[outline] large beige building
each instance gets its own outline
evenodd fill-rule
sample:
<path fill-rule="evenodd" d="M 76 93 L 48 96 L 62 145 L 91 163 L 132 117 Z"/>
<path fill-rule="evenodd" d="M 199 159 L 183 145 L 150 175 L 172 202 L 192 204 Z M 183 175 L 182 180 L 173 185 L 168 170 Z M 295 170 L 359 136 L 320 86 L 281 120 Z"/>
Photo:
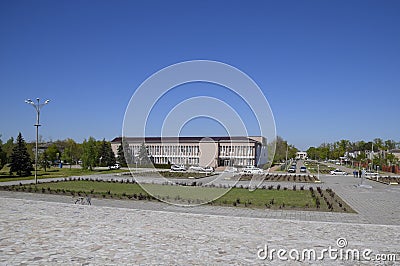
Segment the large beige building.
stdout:
<path fill-rule="evenodd" d="M 249 165 L 258 166 L 264 165 L 267 161 L 267 150 L 266 139 L 263 137 L 242 137 L 237 137 L 148 137 L 144 138 L 128 137 L 124 139 L 129 146 L 129 153 L 134 160 L 138 160 L 140 147 L 144 144 L 150 157 L 155 164 L 177 164 L 207 166 L 215 167 L 222 166 L 245 166 Z M 120 136 L 111 141 L 111 145 L 115 155 L 122 140 Z"/>

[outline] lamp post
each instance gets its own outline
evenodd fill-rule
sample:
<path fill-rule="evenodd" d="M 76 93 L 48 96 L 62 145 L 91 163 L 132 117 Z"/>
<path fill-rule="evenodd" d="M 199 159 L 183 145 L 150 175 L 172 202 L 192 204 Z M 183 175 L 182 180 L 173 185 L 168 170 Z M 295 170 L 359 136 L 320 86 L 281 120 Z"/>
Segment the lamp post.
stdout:
<path fill-rule="evenodd" d="M 47 100 L 43 103 L 40 103 L 40 99 L 38 98 L 36 98 L 37 103 L 36 103 L 30 99 L 26 100 L 25 99 L 25 103 L 32 105 L 35 109 L 37 113 L 37 115 L 36 124 L 34 125 L 36 128 L 36 140 L 35 159 L 35 184 L 37 184 L 37 175 L 38 157 L 38 135 L 39 129 L 40 123 L 39 125 L 40 117 L 40 109 L 51 101 Z"/>

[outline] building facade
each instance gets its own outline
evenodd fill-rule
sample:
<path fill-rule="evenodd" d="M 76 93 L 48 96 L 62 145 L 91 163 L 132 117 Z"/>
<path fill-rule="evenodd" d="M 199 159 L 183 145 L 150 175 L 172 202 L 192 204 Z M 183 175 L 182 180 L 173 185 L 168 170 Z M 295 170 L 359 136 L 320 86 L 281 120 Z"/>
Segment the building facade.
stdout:
<path fill-rule="evenodd" d="M 177 164 L 202 166 L 203 167 L 209 166 L 213 167 L 224 166 L 245 166 L 250 165 L 257 166 L 261 166 L 267 163 L 267 150 L 266 139 L 263 137 L 161 137 L 148 137 L 144 138 L 126 137 L 124 139 L 127 144 L 129 154 L 135 163 L 139 163 L 140 148 L 144 145 L 151 160 L 155 164 Z M 111 145 L 115 155 L 122 142 L 122 137 L 118 137 L 111 141 Z"/>
<path fill-rule="evenodd" d="M 307 156 L 307 152 L 296 152 L 296 159 L 302 160 L 306 160 L 308 155 Z"/>

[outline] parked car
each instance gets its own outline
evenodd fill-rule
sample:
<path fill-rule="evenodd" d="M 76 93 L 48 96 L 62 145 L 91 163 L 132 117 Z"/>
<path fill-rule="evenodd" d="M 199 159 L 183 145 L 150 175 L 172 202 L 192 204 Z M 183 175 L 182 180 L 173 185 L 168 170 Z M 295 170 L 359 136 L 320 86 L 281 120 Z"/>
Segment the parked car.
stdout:
<path fill-rule="evenodd" d="M 120 169 L 120 164 L 116 163 L 116 164 L 109 166 L 109 169 Z"/>
<path fill-rule="evenodd" d="M 188 170 L 191 171 L 204 171 L 204 168 L 199 166 L 190 166 Z"/>
<path fill-rule="evenodd" d="M 224 171 L 225 172 L 231 173 L 235 173 L 239 171 L 238 170 L 236 167 L 226 167 Z"/>
<path fill-rule="evenodd" d="M 172 171 L 186 171 L 186 167 L 183 165 L 172 165 L 171 168 Z"/>
<path fill-rule="evenodd" d="M 300 172 L 302 173 L 306 173 L 307 172 L 307 168 L 305 166 L 301 166 L 303 167 L 300 167 Z"/>
<path fill-rule="evenodd" d="M 209 166 L 207 168 L 206 166 L 203 170 L 204 172 L 209 173 L 214 172 L 214 168 Z"/>
<path fill-rule="evenodd" d="M 288 170 L 288 173 L 296 173 L 297 168 L 295 166 L 291 166 Z"/>
<path fill-rule="evenodd" d="M 365 173 L 365 177 L 366 176 L 376 177 L 380 175 L 379 174 L 378 172 L 366 171 Z"/>
<path fill-rule="evenodd" d="M 339 169 L 337 169 L 330 171 L 330 174 L 333 175 L 348 175 L 348 173 L 344 171 Z"/>
<path fill-rule="evenodd" d="M 245 174 L 262 174 L 264 173 L 263 170 L 254 166 L 247 166 L 241 170 Z"/>

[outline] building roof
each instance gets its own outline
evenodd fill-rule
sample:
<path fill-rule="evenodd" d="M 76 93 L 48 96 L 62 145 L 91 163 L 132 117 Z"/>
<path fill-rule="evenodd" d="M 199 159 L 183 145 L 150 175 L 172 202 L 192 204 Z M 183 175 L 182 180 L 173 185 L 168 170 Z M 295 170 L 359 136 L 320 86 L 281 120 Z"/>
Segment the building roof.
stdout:
<path fill-rule="evenodd" d="M 255 143 L 260 142 L 249 137 L 240 136 L 236 136 L 228 137 L 230 136 L 208 137 L 200 137 L 196 136 L 194 137 L 139 137 L 125 137 L 124 139 L 128 141 L 128 142 L 153 143 L 158 143 L 162 142 L 171 143 L 184 143 L 205 141 L 210 140 L 208 141 L 219 142 L 226 142 L 237 141 Z M 113 143 L 121 143 L 122 139 L 122 137 L 116 137 L 110 142 Z"/>

